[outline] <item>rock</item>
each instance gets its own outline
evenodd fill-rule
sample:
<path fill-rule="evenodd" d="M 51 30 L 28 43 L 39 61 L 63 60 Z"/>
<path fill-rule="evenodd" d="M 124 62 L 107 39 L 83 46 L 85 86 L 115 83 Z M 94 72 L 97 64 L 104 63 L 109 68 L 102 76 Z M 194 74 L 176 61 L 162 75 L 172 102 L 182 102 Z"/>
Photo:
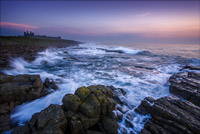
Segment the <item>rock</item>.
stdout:
<path fill-rule="evenodd" d="M 115 120 L 116 119 L 114 119 L 109 116 L 104 116 L 101 120 L 102 125 L 107 134 L 117 134 L 118 124 Z"/>
<path fill-rule="evenodd" d="M 157 100 L 155 100 L 153 105 L 147 105 L 150 103 L 146 100 L 142 100 L 147 102 L 143 104 L 142 105 L 145 111 L 140 114 L 150 114 L 152 118 L 145 124 L 144 129 L 146 130 L 142 130 L 141 133 L 150 133 L 154 134 L 159 133 L 163 134 L 166 133 L 198 133 L 200 130 L 200 108 L 197 106 L 186 100 L 184 101 L 173 95 L 170 96 L 161 98 Z M 136 111 L 141 111 L 139 110 L 138 110 Z"/>
<path fill-rule="evenodd" d="M 51 104 L 50 106 L 43 110 L 39 113 L 37 113 L 33 115 L 31 120 L 30 121 L 31 130 L 33 133 L 38 132 L 36 133 L 47 134 L 64 134 L 67 130 L 67 120 L 64 113 L 63 108 L 62 110 L 61 106 L 55 104 Z"/>
<path fill-rule="evenodd" d="M 81 103 L 80 98 L 76 95 L 70 94 L 66 94 L 63 98 L 62 100 L 64 107 L 68 110 L 76 112 L 78 109 Z"/>
<path fill-rule="evenodd" d="M 80 101 L 84 101 L 90 94 L 90 90 L 87 88 L 83 86 L 83 87 L 78 88 L 75 92 L 75 96 L 76 95 L 82 100 Z"/>
<path fill-rule="evenodd" d="M 86 101 L 81 104 L 80 108 L 80 112 L 84 113 L 87 117 L 92 117 L 90 118 L 99 117 L 100 113 L 100 104 L 98 100 L 95 96 L 96 95 L 90 94 L 86 100 Z"/>
<path fill-rule="evenodd" d="M 23 103 L 29 101 L 39 98 L 49 93 L 44 87 L 43 84 L 39 75 L 19 75 L 15 76 L 11 75 L 4 75 L 0 74 L 0 118 L 0 122 L 5 122 L 1 125 L 0 126 L 0 132 L 6 131 L 12 128 L 12 126 L 9 118 L 5 118 L 7 117 L 10 117 L 10 114 L 12 110 L 14 107 Z"/>
<path fill-rule="evenodd" d="M 104 94 L 105 95 L 111 98 L 113 97 L 113 94 L 111 89 L 103 85 L 95 85 L 97 86 L 95 86 L 93 85 L 88 87 L 91 91 L 94 90 L 92 91 L 97 90 L 101 90 Z"/>
<path fill-rule="evenodd" d="M 21 133 L 26 134 L 26 132 L 36 134 L 34 133 L 49 134 L 64 134 L 68 133 L 73 134 L 101 134 L 105 133 L 110 134 L 117 134 L 118 125 L 117 120 L 115 116 L 112 112 L 115 108 L 116 103 L 111 97 L 110 99 L 111 93 L 109 93 L 110 89 L 107 89 L 105 86 L 99 85 L 95 86 L 92 86 L 92 88 L 87 87 L 83 87 L 79 88 L 75 91 L 75 95 L 71 94 L 67 94 L 62 98 L 63 106 L 52 104 L 48 107 L 40 112 L 33 115 L 31 120 L 27 124 L 26 126 L 18 127 L 13 130 L 13 133 L 17 134 Z"/>
<path fill-rule="evenodd" d="M 186 69 L 193 70 L 200 70 L 200 67 L 189 65 L 187 65 L 185 66 L 180 70 Z"/>
<path fill-rule="evenodd" d="M 87 129 L 86 134 L 102 134 L 104 133 L 94 130 L 88 130 Z"/>
<path fill-rule="evenodd" d="M 14 129 L 11 133 L 12 134 L 28 134 L 32 133 L 31 130 L 30 126 L 27 122 L 24 126 L 19 126 Z"/>
<path fill-rule="evenodd" d="M 83 126 L 85 130 L 94 125 L 98 122 L 100 118 L 89 118 L 86 116 L 80 113 L 79 114 L 79 118 L 83 124 Z"/>
<path fill-rule="evenodd" d="M 49 89 L 52 89 L 57 90 L 58 88 L 58 87 L 53 79 L 46 78 L 44 84 L 45 87 Z"/>
<path fill-rule="evenodd" d="M 82 133 L 84 130 L 83 125 L 79 118 L 79 116 L 75 114 L 75 116 L 74 114 L 70 120 L 71 133 L 74 134 L 78 133 Z"/>
<path fill-rule="evenodd" d="M 18 75 L 14 77 L 10 76 L 8 76 L 7 79 L 10 78 L 8 82 L 8 80 L 5 80 L 7 78 L 4 76 L 2 77 L 6 78 L 1 81 L 5 81 L 5 82 L 0 84 L 0 97 L 1 95 L 0 102 L 1 104 L 6 102 L 10 102 L 15 101 L 22 102 L 32 100 L 38 98 L 43 88 L 43 85 L 41 79 L 39 75 Z"/>
<path fill-rule="evenodd" d="M 183 98 L 195 104 L 196 105 L 200 106 L 200 73 L 194 72 L 183 72 L 175 74 L 171 77 L 170 77 L 169 81 L 171 84 L 169 88 L 170 92 Z"/>

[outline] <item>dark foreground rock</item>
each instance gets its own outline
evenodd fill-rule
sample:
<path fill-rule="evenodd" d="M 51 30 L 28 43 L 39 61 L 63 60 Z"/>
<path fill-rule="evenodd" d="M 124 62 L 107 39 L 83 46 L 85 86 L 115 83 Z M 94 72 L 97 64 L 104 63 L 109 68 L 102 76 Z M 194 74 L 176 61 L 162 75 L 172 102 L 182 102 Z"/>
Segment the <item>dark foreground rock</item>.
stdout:
<path fill-rule="evenodd" d="M 171 84 L 169 88 L 170 92 L 183 98 L 195 104 L 196 105 L 200 106 L 200 73 L 194 72 L 183 72 L 173 75 L 169 80 L 169 81 Z"/>
<path fill-rule="evenodd" d="M 23 103 L 29 101 L 39 98 L 46 95 L 50 93 L 47 89 L 43 84 L 39 75 L 19 75 L 15 76 L 11 75 L 0 75 L 0 132 L 2 132 L 8 130 L 12 127 L 10 123 L 10 114 L 14 107 Z"/>
<path fill-rule="evenodd" d="M 177 97 L 172 95 L 173 96 L 164 97 L 157 100 L 153 100 L 153 98 L 145 98 L 145 100 L 143 100 L 141 104 L 136 110 L 138 112 L 145 115 L 150 114 L 152 118 L 145 124 L 144 129 L 139 133 L 144 134 L 185 134 L 183 133 L 192 134 L 196 134 L 200 132 L 200 108 L 197 106 L 188 101 L 187 100 L 183 101 Z"/>
<path fill-rule="evenodd" d="M 171 83 L 170 87 L 170 91 L 172 95 L 155 100 L 154 99 L 150 97 L 146 97 L 141 103 L 135 111 L 143 115 L 150 114 L 152 118 L 144 125 L 144 129 L 141 130 L 140 134 L 199 134 L 200 130 L 200 93 L 200 73 L 194 72 L 179 72 L 181 73 L 174 74 L 169 80 L 170 84 Z"/>
<path fill-rule="evenodd" d="M 53 104 L 48 107 L 40 112 L 33 115 L 31 120 L 23 126 L 15 128 L 11 134 L 26 134 L 30 133 L 47 134 L 101 134 L 117 134 L 118 125 L 117 121 L 112 111 L 115 109 L 115 102 L 112 97 L 113 97 L 112 91 L 110 88 L 100 85 L 95 86 L 83 87 L 76 89 L 75 94 L 67 94 L 62 98 L 63 106 Z"/>

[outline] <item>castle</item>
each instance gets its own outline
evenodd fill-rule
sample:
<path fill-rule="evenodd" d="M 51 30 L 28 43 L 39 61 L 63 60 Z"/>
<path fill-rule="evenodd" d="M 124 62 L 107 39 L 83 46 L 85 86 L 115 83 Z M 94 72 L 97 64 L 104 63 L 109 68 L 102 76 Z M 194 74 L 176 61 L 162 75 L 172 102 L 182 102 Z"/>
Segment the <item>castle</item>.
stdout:
<path fill-rule="evenodd" d="M 55 39 L 61 39 L 61 37 L 52 37 L 44 35 L 34 35 L 34 32 L 30 31 L 31 32 L 28 31 L 26 32 L 24 32 L 24 37 L 28 37 L 41 38 Z"/>
<path fill-rule="evenodd" d="M 24 37 L 34 37 L 34 32 L 30 31 L 31 32 L 28 31 L 26 32 L 24 32 Z"/>

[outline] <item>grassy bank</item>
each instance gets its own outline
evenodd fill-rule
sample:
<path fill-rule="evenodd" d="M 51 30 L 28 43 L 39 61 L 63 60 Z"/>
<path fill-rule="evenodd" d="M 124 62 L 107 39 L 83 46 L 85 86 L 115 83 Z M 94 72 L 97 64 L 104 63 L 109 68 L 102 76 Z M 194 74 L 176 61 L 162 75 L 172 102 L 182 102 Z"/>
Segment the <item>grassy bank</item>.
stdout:
<path fill-rule="evenodd" d="M 79 42 L 72 40 L 57 39 L 49 38 L 44 38 L 40 37 L 42 38 L 31 37 L 15 36 L 0 36 L 0 44 L 13 44 L 18 45 L 16 44 L 23 45 L 48 45 L 53 44 L 51 45 L 55 44 L 54 45 L 66 44 L 67 45 L 72 44 L 76 44 Z"/>

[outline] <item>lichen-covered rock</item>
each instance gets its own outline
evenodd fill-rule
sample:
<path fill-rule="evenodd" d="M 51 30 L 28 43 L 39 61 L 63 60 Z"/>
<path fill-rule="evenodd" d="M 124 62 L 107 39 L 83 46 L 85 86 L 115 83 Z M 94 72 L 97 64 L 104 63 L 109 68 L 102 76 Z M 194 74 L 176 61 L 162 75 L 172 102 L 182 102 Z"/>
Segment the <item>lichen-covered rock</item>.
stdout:
<path fill-rule="evenodd" d="M 100 104 L 98 100 L 95 96 L 94 94 L 90 94 L 87 99 L 83 102 L 82 103 L 80 106 L 80 112 L 84 113 L 87 117 L 95 118 L 93 117 L 99 117 L 100 113 Z"/>
<path fill-rule="evenodd" d="M 75 92 L 75 95 L 71 94 L 67 94 L 62 98 L 63 106 L 55 105 L 50 105 L 49 107 L 34 115 L 32 117 L 31 121 L 29 121 L 27 126 L 15 128 L 12 134 L 19 134 L 18 132 L 25 134 L 24 132 L 36 133 L 41 134 L 67 134 L 65 133 L 74 134 L 104 134 L 102 133 L 111 134 L 117 134 L 118 125 L 117 120 L 112 111 L 115 110 L 115 101 L 112 99 L 110 91 L 113 91 L 107 87 L 100 85 L 95 86 L 85 87 L 78 88 Z"/>
<path fill-rule="evenodd" d="M 103 95 L 105 95 L 111 98 L 113 97 L 113 94 L 111 89 L 103 85 L 93 85 L 88 87 L 91 91 L 100 90 L 105 94 Z"/>
<path fill-rule="evenodd" d="M 81 103 L 80 98 L 76 95 L 71 94 L 67 94 L 63 97 L 62 101 L 64 106 L 67 110 L 76 112 L 78 109 Z"/>
<path fill-rule="evenodd" d="M 79 88 L 75 91 L 75 95 L 76 95 L 82 100 L 80 101 L 84 101 L 90 94 L 90 90 L 84 86 Z"/>

